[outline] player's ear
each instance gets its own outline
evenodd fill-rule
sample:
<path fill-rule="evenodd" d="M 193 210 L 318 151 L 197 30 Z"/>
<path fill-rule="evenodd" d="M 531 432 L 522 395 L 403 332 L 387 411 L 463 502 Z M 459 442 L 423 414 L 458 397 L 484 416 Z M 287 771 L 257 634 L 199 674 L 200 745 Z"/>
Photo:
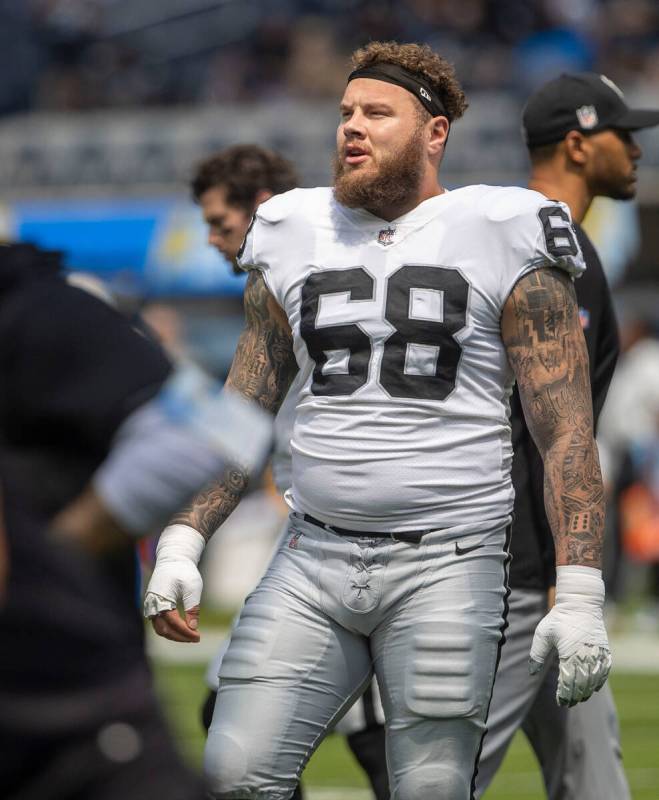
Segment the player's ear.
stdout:
<path fill-rule="evenodd" d="M 441 156 L 445 142 L 448 136 L 449 128 L 449 123 L 447 118 L 443 116 L 440 116 L 430 119 L 430 136 L 428 144 L 428 154 L 431 156 Z"/>
<path fill-rule="evenodd" d="M 586 137 L 578 131 L 574 130 L 567 133 L 563 142 L 563 146 L 567 157 L 570 162 L 579 166 L 583 166 L 586 162 L 588 157 Z"/>
<path fill-rule="evenodd" d="M 273 196 L 273 192 L 268 189 L 259 189 L 256 194 L 254 204 L 254 211 L 262 203 L 269 199 Z"/>

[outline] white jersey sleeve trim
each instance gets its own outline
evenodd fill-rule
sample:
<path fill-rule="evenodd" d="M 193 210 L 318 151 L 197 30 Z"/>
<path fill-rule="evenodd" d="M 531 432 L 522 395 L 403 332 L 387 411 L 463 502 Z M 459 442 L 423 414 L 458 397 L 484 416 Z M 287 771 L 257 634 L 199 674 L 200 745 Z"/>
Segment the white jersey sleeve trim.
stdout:
<path fill-rule="evenodd" d="M 574 241 L 578 251 L 575 255 L 557 257 L 547 252 L 545 235 L 539 215 L 542 208 L 558 206 L 565 210 L 570 218 L 569 209 L 565 204 L 559 201 L 548 201 L 538 206 L 536 216 L 539 227 L 535 238 L 533 250 L 537 255 L 520 268 L 513 279 L 507 285 L 503 293 L 502 311 L 516 285 L 524 276 L 533 271 L 545 268 L 554 268 L 566 272 L 572 281 L 581 276 L 585 270 L 585 266 L 582 253 L 575 232 Z"/>
<path fill-rule="evenodd" d="M 263 224 L 261 216 L 257 210 L 254 215 L 247 232 L 242 246 L 237 258 L 237 263 L 240 269 L 248 273 L 255 270 L 260 272 L 268 290 L 273 296 L 277 302 L 281 305 L 272 277 L 272 275 L 266 264 L 261 261 L 258 256 L 258 252 L 257 233 Z"/>

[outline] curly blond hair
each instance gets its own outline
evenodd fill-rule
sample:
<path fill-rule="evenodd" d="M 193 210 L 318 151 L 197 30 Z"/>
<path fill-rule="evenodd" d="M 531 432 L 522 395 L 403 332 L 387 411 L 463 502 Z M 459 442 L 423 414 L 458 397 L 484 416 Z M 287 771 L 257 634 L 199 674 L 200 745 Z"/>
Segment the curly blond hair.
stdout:
<path fill-rule="evenodd" d="M 380 63 L 394 64 L 423 77 L 431 86 L 441 100 L 450 122 L 460 118 L 468 106 L 462 87 L 457 78 L 452 64 L 434 52 L 429 46 L 412 43 L 402 44 L 391 42 L 372 42 L 352 53 L 352 63 L 354 69 L 370 66 Z"/>

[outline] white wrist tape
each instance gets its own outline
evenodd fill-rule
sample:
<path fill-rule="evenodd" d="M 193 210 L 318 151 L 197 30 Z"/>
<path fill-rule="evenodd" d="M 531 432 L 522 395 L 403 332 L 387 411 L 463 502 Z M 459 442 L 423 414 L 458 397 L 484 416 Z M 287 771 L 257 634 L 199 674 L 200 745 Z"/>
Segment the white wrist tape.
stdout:
<path fill-rule="evenodd" d="M 166 527 L 160 536 L 156 549 L 157 562 L 164 563 L 173 561 L 190 560 L 197 566 L 205 546 L 205 540 L 199 532 L 190 526 L 182 524 L 173 524 Z"/>
<path fill-rule="evenodd" d="M 144 601 L 144 614 L 148 619 L 162 612 L 175 609 L 180 601 L 186 609 L 199 606 L 203 585 L 197 566 L 206 542 L 199 532 L 187 525 L 175 524 L 167 527 L 161 535 L 156 549 L 157 557 L 155 568 L 148 585 Z"/>
<path fill-rule="evenodd" d="M 605 589 L 601 569 L 576 565 L 564 565 L 556 567 L 556 605 L 574 603 L 592 605 L 600 608 L 604 605 Z"/>

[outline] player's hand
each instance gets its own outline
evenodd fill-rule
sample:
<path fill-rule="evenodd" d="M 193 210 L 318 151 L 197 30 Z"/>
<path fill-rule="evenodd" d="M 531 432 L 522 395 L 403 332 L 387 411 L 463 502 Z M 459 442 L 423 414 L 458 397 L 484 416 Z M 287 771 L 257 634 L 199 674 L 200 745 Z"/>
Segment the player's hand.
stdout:
<path fill-rule="evenodd" d="M 612 660 L 603 618 L 604 587 L 600 570 L 587 567 L 569 565 L 557 567 L 556 603 L 536 628 L 531 649 L 529 667 L 532 675 L 540 670 L 546 658 L 554 647 L 559 651 L 559 676 L 556 696 L 558 704 L 570 706 L 587 699 L 604 685 L 611 667 Z"/>
<path fill-rule="evenodd" d="M 144 616 L 150 619 L 157 634 L 174 641 L 183 642 L 197 642 L 201 639 L 198 630 L 199 607 L 203 583 L 197 564 L 205 544 L 203 537 L 193 528 L 183 525 L 173 525 L 167 527 L 163 532 L 158 543 L 156 564 L 147 588 L 144 601 Z M 181 617 L 177 609 L 179 604 L 184 607 L 185 617 Z"/>

